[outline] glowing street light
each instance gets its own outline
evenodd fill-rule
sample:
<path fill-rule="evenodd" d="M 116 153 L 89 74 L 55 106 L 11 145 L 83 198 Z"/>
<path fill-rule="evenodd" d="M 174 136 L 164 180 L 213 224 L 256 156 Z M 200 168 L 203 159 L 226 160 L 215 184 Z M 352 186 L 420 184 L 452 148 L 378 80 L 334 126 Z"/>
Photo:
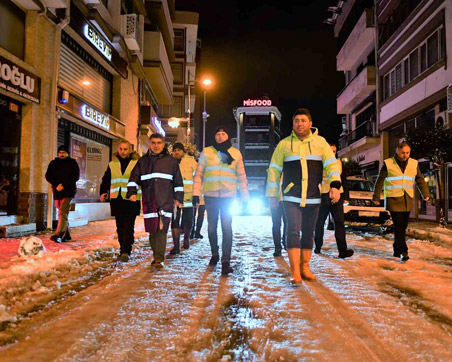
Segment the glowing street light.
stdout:
<path fill-rule="evenodd" d="M 170 117 L 168 120 L 168 125 L 173 128 L 177 128 L 180 124 L 180 119 L 176 117 Z"/>
<path fill-rule="evenodd" d="M 82 81 L 82 84 L 85 86 L 89 86 L 90 85 L 90 81 L 86 80 Z"/>

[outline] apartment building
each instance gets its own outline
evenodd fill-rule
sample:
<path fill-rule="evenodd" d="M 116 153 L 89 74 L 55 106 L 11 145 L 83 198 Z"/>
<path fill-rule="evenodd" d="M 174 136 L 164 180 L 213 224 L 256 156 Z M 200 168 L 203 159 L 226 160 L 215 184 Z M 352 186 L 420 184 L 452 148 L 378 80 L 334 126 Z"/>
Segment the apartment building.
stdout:
<path fill-rule="evenodd" d="M 161 111 L 162 120 L 167 127 L 167 139 L 170 141 L 189 142 L 194 142 L 194 112 L 196 100 L 196 65 L 198 42 L 198 30 L 199 14 L 194 12 L 184 11 L 176 11 L 173 20 L 175 61 L 171 62 L 171 67 L 173 74 L 173 100 L 172 104 L 164 105 Z M 176 122 L 172 128 L 168 123 L 170 118 L 176 119 Z"/>
<path fill-rule="evenodd" d="M 371 177 L 376 177 L 381 162 L 380 141 L 377 126 L 377 109 L 376 88 L 377 90 L 375 59 L 376 33 L 374 22 L 374 1 L 370 0 L 352 1 L 339 1 L 337 5 L 328 9 L 334 16 L 326 21 L 334 25 L 334 34 L 337 39 L 338 51 L 336 58 L 336 70 L 343 72 L 345 85 L 337 97 L 337 114 L 343 115 L 343 132 L 339 141 L 339 147 L 338 156 L 343 159 L 352 159 L 359 163 L 364 175 Z"/>
<path fill-rule="evenodd" d="M 435 0 L 379 0 L 376 9 L 378 24 L 378 73 L 381 86 L 378 93 L 379 99 L 379 129 L 382 133 L 382 151 L 385 156 L 390 156 L 398 143 L 410 129 L 425 124 L 435 127 L 450 126 L 451 118 L 446 112 L 447 104 L 447 88 L 452 82 L 452 74 L 450 70 L 452 63 L 452 48 L 450 40 L 452 36 L 452 2 Z M 433 219 L 437 218 L 436 211 L 437 179 L 429 161 L 420 159 L 420 166 L 434 199 L 430 202 L 416 201 L 413 215 L 422 219 Z M 449 220 L 452 219 L 451 192 L 446 196 L 449 201 L 447 205 Z M 450 165 L 447 171 L 449 188 L 452 180 L 452 171 Z"/>
<path fill-rule="evenodd" d="M 175 2 L 170 0 L 9 0 L 0 2 L 0 22 L 6 30 L 0 33 L 0 142 L 1 187 L 0 204 L 0 226 L 9 225 L 1 228 L 0 236 L 31 232 L 51 226 L 56 217 L 52 203 L 52 196 L 44 176 L 48 164 L 56 155 L 57 146 L 65 144 L 79 164 L 81 175 L 73 208 L 69 216 L 72 226 L 110 217 L 109 204 L 99 202 L 99 184 L 120 139 L 128 139 L 139 153 L 146 152 L 149 143 L 148 136 L 155 132 L 166 133 L 159 117 L 163 105 L 173 103 L 173 72 L 170 63 L 175 61 L 173 21 L 175 14 Z"/>

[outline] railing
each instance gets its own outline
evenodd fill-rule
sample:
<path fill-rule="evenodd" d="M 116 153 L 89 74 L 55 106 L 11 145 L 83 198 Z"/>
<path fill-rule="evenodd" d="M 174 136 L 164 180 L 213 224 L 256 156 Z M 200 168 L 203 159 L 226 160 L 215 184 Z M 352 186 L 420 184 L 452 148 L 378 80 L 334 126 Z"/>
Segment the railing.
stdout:
<path fill-rule="evenodd" d="M 366 121 L 357 128 L 345 136 L 339 139 L 339 145 L 340 149 L 343 149 L 357 141 L 365 137 L 377 137 L 376 127 L 374 121 Z"/>

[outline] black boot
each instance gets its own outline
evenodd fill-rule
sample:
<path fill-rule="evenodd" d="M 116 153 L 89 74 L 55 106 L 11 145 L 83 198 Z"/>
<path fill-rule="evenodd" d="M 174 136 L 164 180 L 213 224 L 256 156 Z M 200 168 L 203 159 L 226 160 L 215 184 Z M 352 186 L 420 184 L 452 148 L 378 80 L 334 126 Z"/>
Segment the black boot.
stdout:
<path fill-rule="evenodd" d="M 184 249 L 189 249 L 190 245 L 190 241 L 189 236 L 190 230 L 188 229 L 184 229 L 184 240 L 183 245 Z"/>
<path fill-rule="evenodd" d="M 217 264 L 219 260 L 219 256 L 217 255 L 213 255 L 210 260 L 209 262 L 209 266 L 216 266 L 216 264 Z"/>
<path fill-rule="evenodd" d="M 340 251 L 338 257 L 340 258 L 344 258 L 351 257 L 354 253 L 355 252 L 351 249 L 347 249 L 343 251 Z"/>
<path fill-rule="evenodd" d="M 63 243 L 64 242 L 72 240 L 72 238 L 70 232 L 69 225 L 68 227 L 62 238 Z"/>
<path fill-rule="evenodd" d="M 170 250 L 170 254 L 175 255 L 180 253 L 180 229 L 176 228 L 177 229 L 171 229 L 173 241 L 173 249 Z"/>
<path fill-rule="evenodd" d="M 230 266 L 230 262 L 224 261 L 226 262 L 222 262 L 222 275 L 227 275 L 233 272 L 233 268 Z"/>
<path fill-rule="evenodd" d="M 59 234 L 55 234 L 51 236 L 50 239 L 51 240 L 57 243 L 62 243 L 63 239 L 62 241 L 62 236 L 58 235 Z"/>

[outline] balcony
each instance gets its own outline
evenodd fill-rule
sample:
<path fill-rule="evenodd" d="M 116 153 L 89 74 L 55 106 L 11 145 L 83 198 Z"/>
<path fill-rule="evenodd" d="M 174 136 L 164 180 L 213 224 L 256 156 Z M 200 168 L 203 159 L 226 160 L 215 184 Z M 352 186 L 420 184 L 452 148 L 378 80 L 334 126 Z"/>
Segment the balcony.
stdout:
<path fill-rule="evenodd" d="M 372 148 L 380 143 L 379 136 L 376 131 L 376 125 L 373 119 L 365 122 L 359 126 L 354 130 L 345 136 L 339 139 L 340 156 L 341 155 L 345 154 L 353 149 L 357 149 L 358 147 L 362 151 Z"/>
<path fill-rule="evenodd" d="M 337 114 L 348 114 L 368 96 L 376 90 L 375 81 L 375 67 L 372 65 L 368 65 L 358 74 L 346 86 L 337 97 Z"/>
<path fill-rule="evenodd" d="M 146 77 L 157 98 L 159 104 L 172 104 L 173 100 L 173 75 L 163 39 L 161 33 L 157 32 L 145 31 L 144 38 L 144 59 L 143 64 Z"/>
<path fill-rule="evenodd" d="M 372 22 L 372 10 L 366 9 L 361 16 L 349 36 L 340 50 L 336 58 L 336 67 L 338 71 L 347 71 L 352 70 L 361 59 L 363 54 L 367 54 L 374 46 L 374 30 Z"/>
<path fill-rule="evenodd" d="M 174 33 L 171 12 L 173 11 L 174 1 L 160 0 L 146 0 L 145 5 L 147 13 L 151 23 L 156 24 L 161 32 L 169 59 L 173 62 L 175 60 L 174 47 Z"/>

